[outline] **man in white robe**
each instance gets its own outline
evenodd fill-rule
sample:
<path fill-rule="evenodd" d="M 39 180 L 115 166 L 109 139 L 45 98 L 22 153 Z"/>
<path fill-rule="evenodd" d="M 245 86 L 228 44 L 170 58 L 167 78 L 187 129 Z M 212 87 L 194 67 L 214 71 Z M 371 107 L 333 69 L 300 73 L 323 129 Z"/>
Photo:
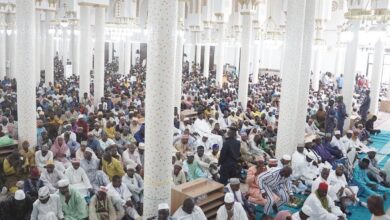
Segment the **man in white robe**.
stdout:
<path fill-rule="evenodd" d="M 196 205 L 195 204 L 194 200 L 192 198 L 188 198 L 186 199 L 185 199 L 182 206 L 178 209 L 176 211 L 172 217 L 178 220 L 207 220 L 207 219 L 204 213 L 200 207 Z"/>
<path fill-rule="evenodd" d="M 142 166 L 141 159 L 140 161 L 140 156 L 136 147 L 134 144 L 130 143 L 131 144 L 126 144 L 125 146 L 127 149 L 123 152 L 122 156 L 122 160 L 125 167 L 126 166 L 133 163 L 130 162 L 132 161 L 141 166 Z"/>
<path fill-rule="evenodd" d="M 73 189 L 77 190 L 82 197 L 86 197 L 88 194 L 88 190 L 92 190 L 92 186 L 85 171 L 80 166 L 80 161 L 77 159 L 73 159 L 72 162 L 72 166 L 68 167 L 65 172 L 65 176 L 69 181 L 70 185 Z"/>
<path fill-rule="evenodd" d="M 312 215 L 310 215 L 310 219 L 314 219 L 333 220 L 345 220 L 346 218 L 345 214 L 341 211 L 339 207 L 335 206 L 335 205 L 332 199 L 328 194 L 328 184 L 325 182 L 321 182 L 323 183 L 320 183 L 318 188 L 313 192 L 311 194 L 306 200 L 304 204 L 311 208 L 312 212 Z M 321 200 L 327 200 L 327 202 L 322 203 Z"/>
<path fill-rule="evenodd" d="M 135 172 L 136 164 L 128 164 L 126 168 L 126 176 L 125 174 L 122 178 L 123 185 L 124 183 L 130 191 L 135 202 L 139 203 L 143 203 L 143 195 L 144 183 L 142 178 L 139 174 Z"/>
<path fill-rule="evenodd" d="M 55 169 L 55 165 L 53 161 L 51 160 L 49 160 L 46 165 L 45 168 L 41 174 L 40 178 L 43 182 L 45 186 L 47 186 L 52 194 L 56 192 L 58 189 L 58 181 L 65 178 L 64 174 Z"/>
<path fill-rule="evenodd" d="M 122 183 L 122 178 L 119 176 L 115 175 L 112 179 L 112 183 L 111 183 L 107 185 L 108 193 L 112 198 L 114 207 L 115 207 L 117 213 L 116 214 L 118 219 L 122 219 L 126 214 L 130 216 L 131 218 L 135 219 L 139 217 L 138 213 L 135 209 L 132 203 L 131 199 L 132 195 L 126 185 Z"/>
<path fill-rule="evenodd" d="M 33 204 L 33 210 L 31 216 L 31 220 L 53 220 L 64 219 L 64 215 L 62 209 L 60 200 L 59 196 L 54 194 L 50 194 L 49 188 L 46 186 L 43 187 L 38 190 L 38 200 L 36 200 Z"/>
<path fill-rule="evenodd" d="M 339 130 L 337 130 L 336 132 L 335 130 L 334 136 L 332 138 L 331 143 L 330 141 L 331 146 L 335 146 L 340 150 L 342 151 L 344 158 L 346 155 L 347 151 L 344 146 L 343 139 L 341 138 L 341 134 Z"/>
<path fill-rule="evenodd" d="M 312 214 L 312 210 L 309 206 L 305 205 L 306 206 L 303 206 L 301 210 L 295 213 L 291 216 L 292 218 L 292 220 L 308 220 L 309 218 Z"/>
<path fill-rule="evenodd" d="M 234 220 L 248 220 L 248 218 L 245 211 L 243 207 L 240 202 L 235 202 L 234 197 L 232 193 L 226 193 L 224 198 L 224 202 L 225 204 L 218 209 L 217 214 L 217 220 L 227 220 L 225 219 Z"/>

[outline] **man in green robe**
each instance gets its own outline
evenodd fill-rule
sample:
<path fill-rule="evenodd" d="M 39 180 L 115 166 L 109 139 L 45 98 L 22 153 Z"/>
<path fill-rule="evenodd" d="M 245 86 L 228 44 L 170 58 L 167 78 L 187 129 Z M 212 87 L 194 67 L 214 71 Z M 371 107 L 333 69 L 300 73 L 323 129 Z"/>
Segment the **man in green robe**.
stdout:
<path fill-rule="evenodd" d="M 81 220 L 88 219 L 88 211 L 86 202 L 82 196 L 76 191 L 70 188 L 69 187 L 69 182 L 67 179 L 63 179 L 58 182 L 59 190 L 59 195 L 62 208 L 64 214 L 65 220 Z"/>

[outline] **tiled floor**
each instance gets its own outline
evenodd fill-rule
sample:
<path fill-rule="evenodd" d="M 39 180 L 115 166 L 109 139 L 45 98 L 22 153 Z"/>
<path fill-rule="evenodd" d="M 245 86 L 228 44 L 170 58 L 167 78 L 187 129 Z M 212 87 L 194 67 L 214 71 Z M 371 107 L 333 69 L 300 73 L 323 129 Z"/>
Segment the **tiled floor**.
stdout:
<path fill-rule="evenodd" d="M 375 124 L 375 128 L 378 129 L 390 131 L 390 113 L 383 112 L 379 112 L 378 117 L 378 119 L 376 123 Z"/>

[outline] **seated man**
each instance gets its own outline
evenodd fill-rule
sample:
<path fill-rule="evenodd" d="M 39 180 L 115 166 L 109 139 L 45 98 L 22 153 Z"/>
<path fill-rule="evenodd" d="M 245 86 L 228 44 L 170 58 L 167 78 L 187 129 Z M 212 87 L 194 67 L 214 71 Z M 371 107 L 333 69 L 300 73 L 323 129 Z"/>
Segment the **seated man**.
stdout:
<path fill-rule="evenodd" d="M 370 162 L 367 174 L 370 180 L 371 180 L 387 187 L 390 185 L 387 181 L 386 183 L 386 173 L 379 168 L 378 161 L 376 158 L 376 153 L 377 155 L 376 149 L 372 148 L 367 153 L 367 158 Z"/>
<path fill-rule="evenodd" d="M 117 218 L 115 209 L 113 205 L 111 196 L 107 195 L 108 189 L 105 187 L 100 187 L 100 188 L 97 193 L 91 199 L 89 206 L 89 219 L 92 220 L 99 220 L 103 219 L 110 220 L 116 220 Z"/>
<path fill-rule="evenodd" d="M 58 194 L 60 199 L 62 209 L 64 216 L 65 219 L 84 219 L 88 217 L 88 214 L 87 205 L 84 199 L 78 192 L 74 190 L 69 187 L 69 180 L 65 179 L 58 181 L 59 190 Z"/>
<path fill-rule="evenodd" d="M 353 173 L 353 181 L 359 188 L 359 195 L 362 195 L 367 197 L 372 195 L 376 195 L 379 193 L 378 192 L 383 194 L 384 200 L 387 196 L 387 193 L 390 192 L 390 189 L 386 188 L 375 182 L 371 181 L 368 177 L 367 172 L 370 162 L 367 158 L 363 158 L 355 167 Z"/>
<path fill-rule="evenodd" d="M 377 117 L 378 116 L 374 115 L 370 119 L 366 121 L 365 128 L 371 135 L 375 135 L 380 133 L 381 131 L 378 129 L 374 129 L 374 123 L 377 119 Z"/>
<path fill-rule="evenodd" d="M 130 191 L 132 195 L 132 197 L 137 205 L 137 207 L 142 207 L 143 199 L 143 195 L 144 183 L 142 177 L 137 173 L 136 172 L 136 163 L 127 165 L 126 170 L 126 176 L 125 174 L 122 178 L 123 185 L 124 183 Z"/>
<path fill-rule="evenodd" d="M 237 178 L 231 178 L 229 181 L 229 185 L 228 183 L 225 187 L 225 193 L 231 193 L 234 197 L 234 202 L 236 202 L 240 203 L 248 215 L 253 217 L 254 219 L 255 217 L 255 207 L 249 204 L 243 193 L 241 192 L 240 187 L 240 180 Z"/>
<path fill-rule="evenodd" d="M 55 165 L 53 161 L 51 160 L 49 161 L 48 161 L 45 167 L 45 169 L 41 174 L 41 175 L 40 179 L 43 181 L 44 185 L 48 187 L 50 191 L 50 193 L 55 193 L 58 189 L 58 181 L 65 178 L 63 173 L 55 169 Z"/>
<path fill-rule="evenodd" d="M 10 197 L 4 201 L 0 202 L 0 219 L 9 220 L 23 220 L 30 219 L 30 218 L 32 211 L 33 205 L 32 207 L 33 201 L 33 200 L 21 190 L 17 190 L 14 195 L 13 197 Z"/>
<path fill-rule="evenodd" d="M 294 198 L 292 191 L 290 177 L 292 173 L 291 167 L 287 166 L 282 168 L 274 168 L 267 171 L 260 175 L 258 179 L 259 184 L 263 198 L 267 198 L 267 202 L 264 208 L 264 213 L 268 215 L 271 213 L 271 207 L 276 214 L 279 207 L 286 203 L 290 200 Z M 280 199 L 277 203 L 275 199 L 275 195 L 279 197 Z"/>
<path fill-rule="evenodd" d="M 292 220 L 308 220 L 312 214 L 312 210 L 309 206 L 305 205 L 304 205 L 300 211 L 293 214 L 292 216 Z"/>
<path fill-rule="evenodd" d="M 211 158 L 203 152 L 205 152 L 204 146 L 198 146 L 197 151 L 195 155 L 195 161 L 197 161 L 201 167 L 204 172 L 209 173 L 213 176 L 218 175 L 218 170 L 217 163 L 213 163 Z"/>
<path fill-rule="evenodd" d="M 2 167 L 4 173 L 6 177 L 5 184 L 5 186 L 9 188 L 13 186 L 20 178 L 23 173 L 23 171 L 22 167 L 24 163 L 24 162 L 21 158 L 20 154 L 18 152 L 14 152 L 6 157 L 3 162 Z"/>
<path fill-rule="evenodd" d="M 332 193 L 328 193 L 331 198 L 335 201 L 340 202 L 340 207 L 343 212 L 345 212 L 348 204 L 354 203 L 358 201 L 357 195 L 358 191 L 359 190 L 357 186 L 349 186 L 346 180 L 346 178 L 344 174 L 344 167 L 342 164 L 338 164 L 334 172 L 331 172 L 330 177 L 331 180 L 330 183 L 331 184 L 333 189 L 334 189 Z"/>
<path fill-rule="evenodd" d="M 305 129 L 305 134 L 308 135 L 323 135 L 323 134 L 315 124 L 314 122 L 313 124 L 313 119 L 309 119 L 306 124 Z"/>
<path fill-rule="evenodd" d="M 57 194 L 50 194 L 50 191 L 48 187 L 45 186 L 41 188 L 40 187 L 38 200 L 35 201 L 33 205 L 33 210 L 31 216 L 31 220 L 39 220 L 60 219 L 64 219 L 64 216 L 61 205 L 61 202 Z"/>
<path fill-rule="evenodd" d="M 187 153 L 187 160 L 184 161 L 183 166 L 184 171 L 187 173 L 187 177 L 189 181 L 195 180 L 199 178 L 207 178 L 207 173 L 203 171 L 201 167 L 198 162 L 194 160 L 194 154 L 192 153 Z"/>
<path fill-rule="evenodd" d="M 260 192 L 260 190 L 257 179 L 262 173 L 267 171 L 267 169 L 265 165 L 265 161 L 262 159 L 258 159 L 258 161 L 256 165 L 251 167 L 248 169 L 248 173 L 246 179 L 246 184 L 247 182 L 249 188 L 248 191 L 249 196 L 248 201 L 257 205 L 259 205 L 264 206 L 266 203 L 266 199 L 262 197 L 262 195 Z"/>
<path fill-rule="evenodd" d="M 345 214 L 343 214 L 339 207 L 335 206 L 335 205 L 333 201 L 328 194 L 328 185 L 326 182 L 322 182 L 321 184 L 320 182 L 318 189 L 315 190 L 306 200 L 303 206 L 307 206 L 311 208 L 312 212 L 310 216 L 311 219 L 341 220 L 345 220 L 346 218 Z"/>
<path fill-rule="evenodd" d="M 195 204 L 194 200 L 192 198 L 188 198 L 183 201 L 183 205 L 178 209 L 176 211 L 172 217 L 175 218 L 182 220 L 207 220 L 207 219 L 201 208 Z"/>
<path fill-rule="evenodd" d="M 225 194 L 224 201 L 224 205 L 220 207 L 219 208 L 217 212 L 217 220 L 227 220 L 225 219 L 234 220 L 248 220 L 247 214 L 246 213 L 241 203 L 235 201 L 234 197 L 232 193 L 229 192 Z"/>
<path fill-rule="evenodd" d="M 103 156 L 102 161 L 102 170 L 106 173 L 110 180 L 111 180 L 113 176 L 118 175 L 118 176 L 122 176 L 125 174 L 124 170 L 120 161 L 112 157 L 112 154 L 108 151 L 106 151 Z"/>
<path fill-rule="evenodd" d="M 182 163 L 180 161 L 176 161 L 174 165 L 173 171 L 172 172 L 172 176 L 173 184 L 175 185 L 179 185 L 187 182 L 185 174 L 182 168 Z"/>
<path fill-rule="evenodd" d="M 101 170 L 99 170 L 100 162 L 99 158 L 94 158 L 93 155 L 93 151 L 89 148 L 87 148 L 84 154 L 84 159 L 81 160 L 80 163 L 81 168 L 85 171 L 92 186 L 95 192 L 101 187 L 99 186 L 105 186 L 109 184 L 109 179 L 107 175 Z"/>
<path fill-rule="evenodd" d="M 45 167 L 48 161 L 53 161 L 53 152 L 50 151 L 48 145 L 44 144 L 41 148 L 42 149 L 35 152 L 35 163 L 38 168 L 41 172 L 46 168 L 43 167 Z"/>
<path fill-rule="evenodd" d="M 112 179 L 112 183 L 108 184 L 107 188 L 108 190 L 108 195 L 112 196 L 113 204 L 115 208 L 117 217 L 119 219 L 121 219 L 126 215 L 134 219 L 138 218 L 140 216 L 139 215 L 135 208 L 131 199 L 132 194 L 129 190 L 126 185 L 122 184 L 122 177 L 117 175 L 115 175 Z"/>
<path fill-rule="evenodd" d="M 68 167 L 65 172 L 65 176 L 69 181 L 70 185 L 73 189 L 77 190 L 79 194 L 83 197 L 87 197 L 89 191 L 92 191 L 92 186 L 89 181 L 88 177 L 83 169 L 84 168 L 80 168 L 80 161 L 75 158 L 71 160 L 72 166 Z"/>
<path fill-rule="evenodd" d="M 38 197 L 38 192 L 40 188 L 44 186 L 44 184 L 42 180 L 40 180 L 40 175 L 39 171 L 37 167 L 34 167 L 30 169 L 30 176 L 26 181 L 25 179 L 23 189 L 27 196 L 28 194 L 34 202 Z"/>
<path fill-rule="evenodd" d="M 385 213 L 384 206 L 384 200 L 379 196 L 370 196 L 367 201 L 367 207 L 372 215 L 371 220 L 390 220 L 390 215 L 387 213 Z"/>

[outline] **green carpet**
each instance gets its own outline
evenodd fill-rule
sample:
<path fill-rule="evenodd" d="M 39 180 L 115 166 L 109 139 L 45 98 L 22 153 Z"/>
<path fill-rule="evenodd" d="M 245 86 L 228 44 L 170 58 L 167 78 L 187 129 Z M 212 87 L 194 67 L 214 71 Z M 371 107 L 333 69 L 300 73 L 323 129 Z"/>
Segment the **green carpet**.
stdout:
<path fill-rule="evenodd" d="M 376 148 L 378 152 L 377 157 L 380 166 L 383 167 L 386 162 L 390 159 L 390 131 L 382 131 L 379 135 L 371 136 L 371 140 L 374 142 L 369 146 Z M 371 217 L 371 215 L 367 208 L 359 206 L 353 206 L 348 208 L 352 215 L 348 217 L 348 220 L 369 220 Z M 256 220 L 259 220 L 263 214 L 263 207 L 257 205 L 256 210 Z M 288 210 L 292 213 L 299 211 L 299 208 L 295 208 L 286 206 L 282 206 L 279 210 Z M 385 211 L 390 207 L 390 198 L 385 203 Z M 365 202 L 367 198 L 360 198 L 360 200 Z M 360 155 L 361 158 L 366 155 Z M 299 197 L 302 198 L 304 197 Z"/>

